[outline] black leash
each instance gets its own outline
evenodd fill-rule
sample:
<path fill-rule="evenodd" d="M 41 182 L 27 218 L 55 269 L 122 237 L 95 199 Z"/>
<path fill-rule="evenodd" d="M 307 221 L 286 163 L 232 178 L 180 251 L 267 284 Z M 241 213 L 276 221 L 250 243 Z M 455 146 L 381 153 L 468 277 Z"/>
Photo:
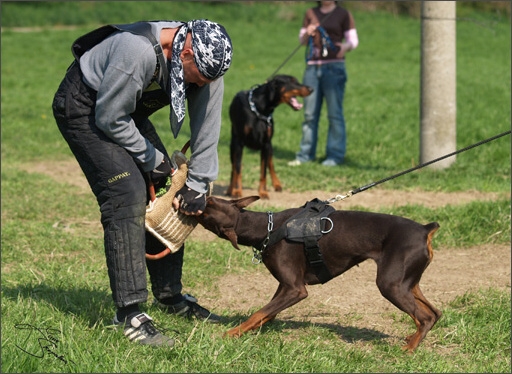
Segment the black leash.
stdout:
<path fill-rule="evenodd" d="M 327 200 L 327 203 L 331 204 L 332 203 L 349 197 L 358 193 L 366 190 L 380 184 L 396 178 L 403 175 L 440 161 L 444 159 L 455 155 L 476 147 L 497 139 L 511 133 L 511 130 L 510 130 L 471 145 L 456 151 L 435 159 L 419 165 L 401 172 L 380 180 L 376 182 L 371 183 L 350 191 L 345 195 L 338 195 L 334 198 Z"/>
<path fill-rule="evenodd" d="M 300 43 L 293 51 L 283 62 L 270 76 L 267 80 L 267 82 L 271 80 L 284 65 L 288 62 L 299 49 L 302 45 Z"/>

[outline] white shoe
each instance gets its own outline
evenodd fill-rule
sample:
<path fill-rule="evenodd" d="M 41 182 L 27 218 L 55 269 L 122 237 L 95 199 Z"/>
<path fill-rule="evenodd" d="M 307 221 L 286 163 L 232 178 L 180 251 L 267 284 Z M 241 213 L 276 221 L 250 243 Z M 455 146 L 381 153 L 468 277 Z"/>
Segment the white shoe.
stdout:
<path fill-rule="evenodd" d="M 337 162 L 331 159 L 327 159 L 321 163 L 323 164 L 321 165 L 326 166 L 337 166 L 338 164 L 339 163 L 335 163 Z"/>
<path fill-rule="evenodd" d="M 293 160 L 289 162 L 288 161 L 288 166 L 298 166 L 302 164 L 304 162 L 299 161 L 301 160 L 296 159 L 294 160 Z"/>
<path fill-rule="evenodd" d="M 164 335 L 154 326 L 152 318 L 145 313 L 140 313 L 134 317 L 129 321 L 122 322 L 117 319 L 117 314 L 114 318 L 113 323 L 115 326 L 122 327 L 124 331 L 124 335 L 128 337 L 129 340 L 139 342 L 140 344 L 154 346 L 173 347 L 175 343 L 175 340 Z"/>

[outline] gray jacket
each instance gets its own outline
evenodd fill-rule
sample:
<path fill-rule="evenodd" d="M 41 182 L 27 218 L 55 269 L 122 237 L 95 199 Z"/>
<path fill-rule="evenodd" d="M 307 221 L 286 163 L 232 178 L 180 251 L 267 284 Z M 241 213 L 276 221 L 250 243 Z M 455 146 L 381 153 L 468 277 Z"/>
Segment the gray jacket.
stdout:
<path fill-rule="evenodd" d="M 149 87 L 156 67 L 156 55 L 149 40 L 145 37 L 126 32 L 116 32 L 85 53 L 80 59 L 80 65 L 86 84 L 97 91 L 96 112 L 96 124 L 108 137 L 127 150 L 146 172 L 152 170 L 162 162 L 163 154 L 140 134 L 130 113 L 134 112 L 143 92 Z M 220 133 L 222 104 L 224 88 L 222 77 L 209 84 L 202 87 L 191 85 L 186 91 L 191 133 L 191 153 L 187 186 L 199 192 L 205 193 L 209 183 L 218 177 L 218 162 L 217 147 Z M 158 41 L 161 29 L 178 27 L 181 22 L 158 22 L 151 25 L 156 38 Z M 172 68 L 169 61 L 168 68 Z"/>

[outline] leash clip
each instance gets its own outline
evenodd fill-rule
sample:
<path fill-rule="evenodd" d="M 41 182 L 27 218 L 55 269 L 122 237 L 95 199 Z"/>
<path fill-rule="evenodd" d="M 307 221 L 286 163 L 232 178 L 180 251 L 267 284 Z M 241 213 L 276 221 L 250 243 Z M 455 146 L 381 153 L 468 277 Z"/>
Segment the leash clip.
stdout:
<path fill-rule="evenodd" d="M 337 202 L 341 200 L 343 200 L 352 196 L 353 195 L 353 191 L 351 190 L 345 195 L 337 195 L 333 198 L 332 198 L 325 201 L 329 204 L 333 204 L 331 203 Z"/>

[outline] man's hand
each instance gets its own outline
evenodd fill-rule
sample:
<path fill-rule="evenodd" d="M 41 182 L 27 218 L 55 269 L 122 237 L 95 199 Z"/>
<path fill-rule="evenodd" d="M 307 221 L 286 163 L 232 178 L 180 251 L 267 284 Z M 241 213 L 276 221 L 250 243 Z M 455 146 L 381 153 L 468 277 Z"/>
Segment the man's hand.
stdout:
<path fill-rule="evenodd" d="M 173 206 L 176 210 L 180 209 L 179 210 L 186 215 L 198 215 L 202 214 L 206 206 L 206 195 L 191 189 L 185 185 L 177 192 L 175 197 L 173 201 Z"/>
<path fill-rule="evenodd" d="M 168 178 L 172 173 L 172 169 L 171 164 L 168 158 L 164 156 L 162 163 L 156 168 L 149 172 L 149 177 L 154 186 L 155 193 L 157 196 L 161 196 L 164 193 L 171 187 L 167 184 Z"/>

